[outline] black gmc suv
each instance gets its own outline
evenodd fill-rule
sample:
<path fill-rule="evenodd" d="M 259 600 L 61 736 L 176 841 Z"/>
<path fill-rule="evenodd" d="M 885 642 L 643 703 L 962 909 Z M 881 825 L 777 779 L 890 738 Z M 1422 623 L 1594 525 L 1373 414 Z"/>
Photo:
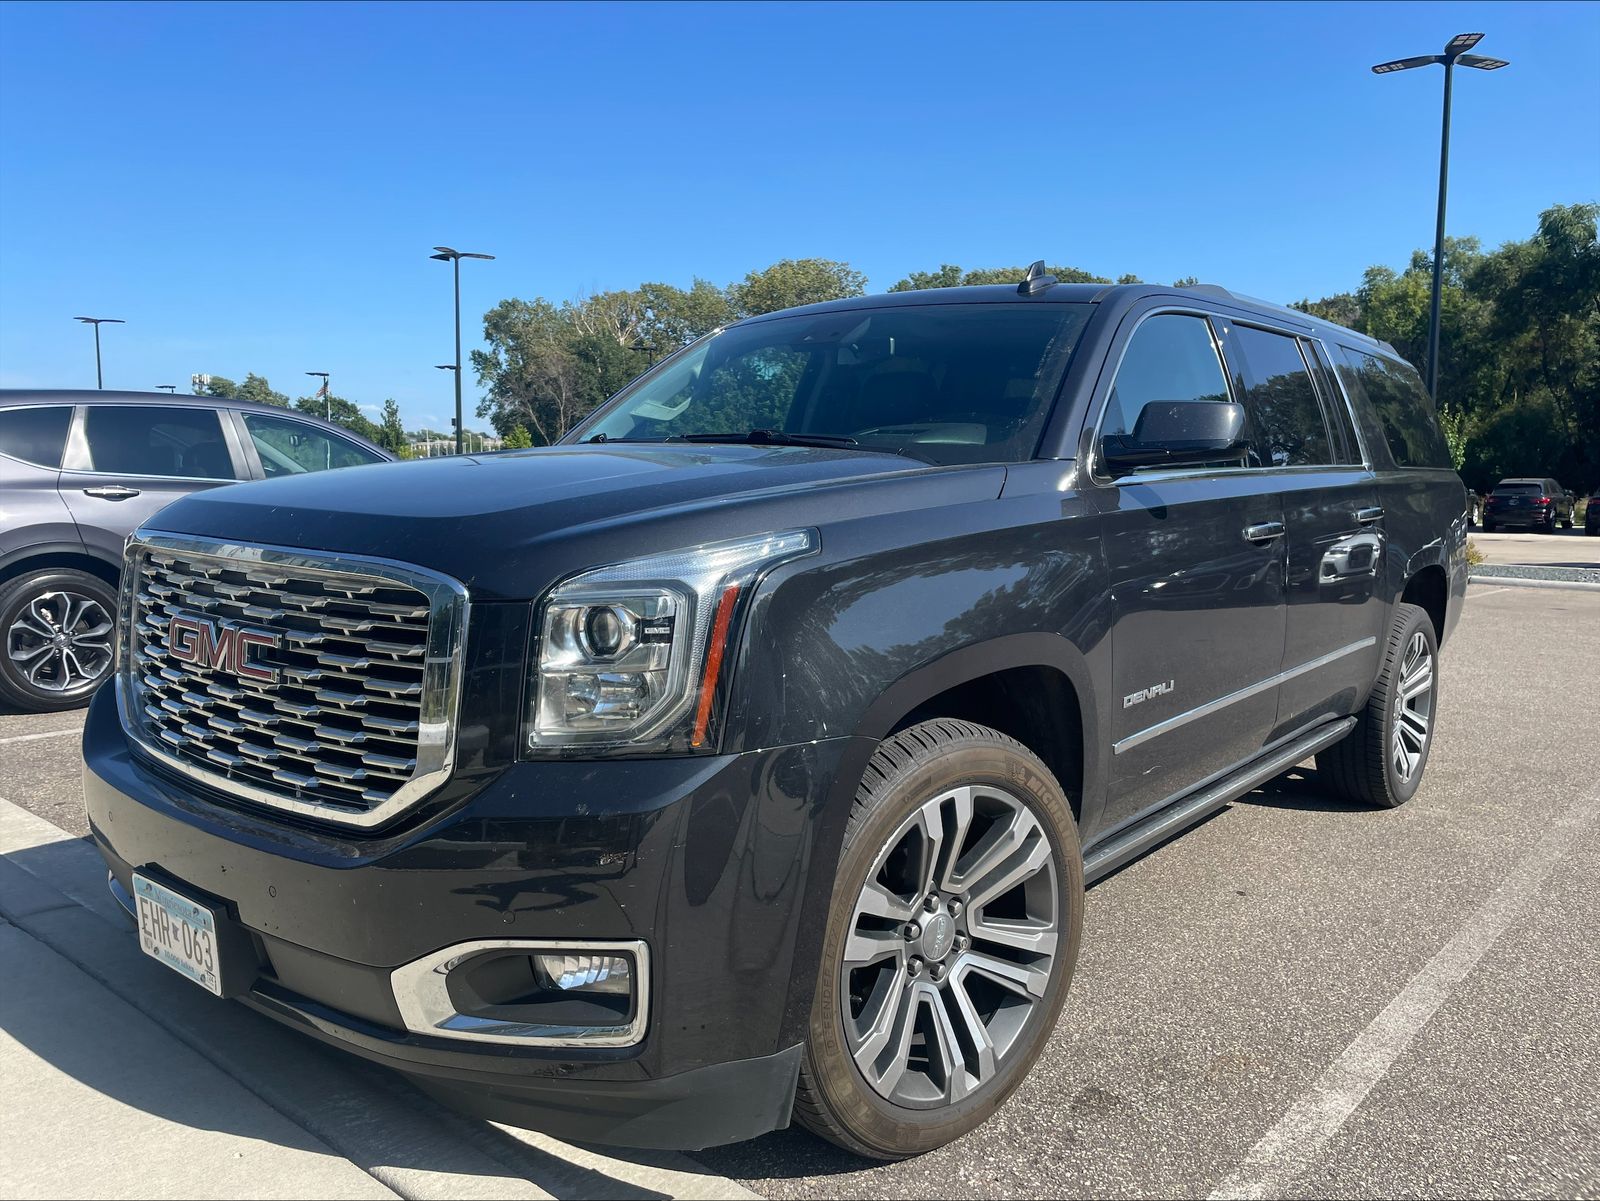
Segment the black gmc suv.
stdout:
<path fill-rule="evenodd" d="M 993 1114 L 1050 1039 L 1080 948 L 1085 884 L 1313 754 L 1328 790 L 1380 806 L 1401 805 L 1419 787 L 1438 701 L 1437 655 L 1464 601 L 1467 500 L 1417 376 L 1386 344 L 1219 288 L 1061 285 L 1034 269 L 1021 284 L 866 297 L 756 317 L 705 337 L 652 369 L 552 448 L 270 480 L 193 494 L 165 509 L 130 541 L 122 594 L 120 674 L 92 703 L 84 735 L 88 816 L 144 950 L 211 991 L 404 1073 L 464 1110 L 578 1139 L 647 1146 L 706 1147 L 801 1122 L 860 1155 L 899 1158 L 948 1142 Z"/>

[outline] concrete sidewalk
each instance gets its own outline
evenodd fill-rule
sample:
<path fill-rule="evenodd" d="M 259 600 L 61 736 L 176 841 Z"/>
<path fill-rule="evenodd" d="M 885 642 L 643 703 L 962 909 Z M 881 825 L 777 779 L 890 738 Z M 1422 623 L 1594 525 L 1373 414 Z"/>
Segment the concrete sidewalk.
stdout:
<path fill-rule="evenodd" d="M 0 1197 L 660 1198 L 677 1197 L 747 1198 L 755 1195 L 679 1154 L 639 1153 L 620 1158 L 464 1117 L 435 1104 L 393 1073 L 314 1044 L 236 1004 L 216 1000 L 140 953 L 127 921 L 105 888 L 105 868 L 91 846 L 0 798 Z"/>

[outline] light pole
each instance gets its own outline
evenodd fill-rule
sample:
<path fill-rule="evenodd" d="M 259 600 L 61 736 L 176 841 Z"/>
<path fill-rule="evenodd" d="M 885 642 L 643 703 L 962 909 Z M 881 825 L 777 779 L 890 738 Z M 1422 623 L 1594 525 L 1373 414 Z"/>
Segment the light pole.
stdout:
<path fill-rule="evenodd" d="M 456 431 L 456 453 L 461 453 L 461 438 L 460 434 L 461 418 L 461 411 L 459 377 L 459 372 L 456 364 L 435 364 L 436 369 L 456 373 L 456 411 L 457 415 L 455 423 Z"/>
<path fill-rule="evenodd" d="M 105 323 L 127 323 L 122 319 L 103 318 L 79 316 L 74 319 L 80 322 L 90 324 L 94 327 L 97 380 L 97 389 L 103 389 L 103 376 L 102 371 L 99 326 Z"/>
<path fill-rule="evenodd" d="M 494 256 L 488 254 L 458 251 L 448 247 L 436 246 L 430 258 L 452 263 L 454 275 L 455 349 L 455 437 L 457 454 L 462 454 L 461 346 L 460 295 L 459 270 L 461 258 L 492 260 Z"/>
<path fill-rule="evenodd" d="M 329 382 L 330 376 L 328 372 L 322 371 L 308 371 L 304 373 L 312 377 L 321 377 L 323 382 L 322 386 L 325 402 L 325 420 L 331 421 L 331 390 Z"/>
<path fill-rule="evenodd" d="M 1466 53 L 1484 37 L 1483 33 L 1461 33 L 1452 38 L 1442 54 L 1411 57 L 1375 65 L 1372 72 L 1382 75 L 1440 63 L 1445 67 L 1440 165 L 1435 246 L 1434 250 L 1428 350 L 1426 364 L 1426 382 L 1430 394 L 1437 403 L 1442 281 L 1453 70 L 1456 65 L 1491 71 L 1510 65 L 1508 61 Z"/>
<path fill-rule="evenodd" d="M 172 384 L 156 385 L 157 390 L 165 390 L 169 392 L 169 394 L 175 393 L 176 389 L 176 385 Z"/>

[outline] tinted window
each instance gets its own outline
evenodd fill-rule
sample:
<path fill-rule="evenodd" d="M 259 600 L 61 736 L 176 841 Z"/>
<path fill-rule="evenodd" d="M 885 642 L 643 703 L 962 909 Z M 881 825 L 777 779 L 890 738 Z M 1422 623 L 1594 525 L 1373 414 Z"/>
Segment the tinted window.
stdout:
<path fill-rule="evenodd" d="M 567 437 L 570 442 L 604 435 L 610 441 L 657 441 L 700 434 L 746 434 L 753 429 L 849 438 L 864 448 L 899 451 L 934 463 L 1017 461 L 1031 457 L 1065 366 L 1090 309 L 1085 304 L 928 305 L 849 310 L 774 318 L 738 325 L 701 341 L 631 386 Z"/>
<path fill-rule="evenodd" d="M 92 470 L 103 473 L 213 479 L 236 479 L 217 412 L 202 408 L 131 405 L 89 407 L 85 428 Z"/>
<path fill-rule="evenodd" d="M 0 410 L 0 453 L 47 468 L 59 468 L 73 409 L 69 404 Z"/>
<path fill-rule="evenodd" d="M 1438 426 L 1433 404 L 1415 370 L 1404 364 L 1341 346 L 1340 375 L 1346 386 L 1358 397 L 1364 396 L 1374 427 L 1372 432 L 1384 440 L 1397 466 L 1449 468 L 1453 466 L 1448 447 Z"/>
<path fill-rule="evenodd" d="M 1543 495 L 1544 489 L 1540 483 L 1502 483 L 1494 489 L 1494 495 L 1529 495 L 1534 496 Z"/>
<path fill-rule="evenodd" d="M 1128 343 L 1107 400 L 1100 429 L 1101 437 L 1132 434 L 1144 407 L 1153 402 L 1188 401 L 1224 402 L 1231 399 L 1210 325 L 1203 317 L 1166 313 L 1148 319 L 1139 326 Z M 1218 465 L 1239 466 L 1238 461 Z"/>
<path fill-rule="evenodd" d="M 385 461 L 380 455 L 303 422 L 246 412 L 244 419 L 260 458 L 264 473 L 268 478 Z"/>
<path fill-rule="evenodd" d="M 1233 328 L 1234 344 L 1242 357 L 1247 385 L 1245 403 L 1249 407 L 1264 463 L 1277 467 L 1327 464 L 1332 462 L 1327 426 L 1311 379 L 1296 338 L 1237 324 Z"/>
<path fill-rule="evenodd" d="M 1107 402 L 1101 426 L 1101 435 L 1131 434 L 1144 405 L 1156 401 L 1226 401 L 1230 399 L 1222 367 L 1208 323 L 1201 317 L 1170 314 L 1154 316 L 1141 324 L 1129 341 Z"/>
<path fill-rule="evenodd" d="M 1357 464 L 1362 462 L 1361 449 L 1345 397 L 1334 378 L 1326 353 L 1316 342 L 1302 339 L 1301 347 L 1323 400 L 1324 415 L 1330 423 L 1335 461 L 1340 463 Z"/>

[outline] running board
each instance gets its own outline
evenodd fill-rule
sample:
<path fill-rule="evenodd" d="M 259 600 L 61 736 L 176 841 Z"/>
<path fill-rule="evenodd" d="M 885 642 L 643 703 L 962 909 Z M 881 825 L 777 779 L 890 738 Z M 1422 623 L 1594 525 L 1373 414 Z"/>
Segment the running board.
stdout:
<path fill-rule="evenodd" d="M 1349 733 L 1357 722 L 1353 716 L 1319 727 L 1275 750 L 1266 758 L 1248 764 L 1220 780 L 1170 805 L 1090 851 L 1084 858 L 1085 881 L 1093 881 L 1120 867 L 1161 841 L 1197 821 L 1202 817 L 1280 774 L 1305 758 L 1331 745 Z"/>

